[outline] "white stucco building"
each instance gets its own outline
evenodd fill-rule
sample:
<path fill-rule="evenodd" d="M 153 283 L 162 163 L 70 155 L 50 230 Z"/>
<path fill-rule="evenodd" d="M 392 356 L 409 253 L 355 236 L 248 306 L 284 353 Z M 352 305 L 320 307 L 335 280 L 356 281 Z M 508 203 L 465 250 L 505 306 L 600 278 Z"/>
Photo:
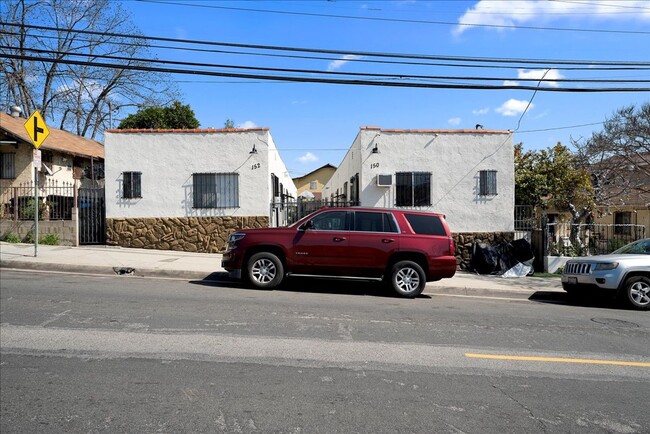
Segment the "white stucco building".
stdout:
<path fill-rule="evenodd" d="M 296 196 L 296 189 L 267 128 L 248 129 L 144 130 L 109 130 L 105 134 L 106 182 L 106 210 L 108 243 L 123 246 L 213 252 L 222 250 L 229 233 L 235 228 L 275 225 L 284 223 L 280 208 L 271 215 L 271 202 Z"/>
<path fill-rule="evenodd" d="M 323 197 L 356 203 L 362 206 L 414 208 L 444 213 L 453 233 L 504 233 L 514 231 L 514 154 L 512 133 L 508 131 L 480 130 L 406 130 L 384 129 L 377 127 L 362 127 L 342 162 L 325 187 Z"/>

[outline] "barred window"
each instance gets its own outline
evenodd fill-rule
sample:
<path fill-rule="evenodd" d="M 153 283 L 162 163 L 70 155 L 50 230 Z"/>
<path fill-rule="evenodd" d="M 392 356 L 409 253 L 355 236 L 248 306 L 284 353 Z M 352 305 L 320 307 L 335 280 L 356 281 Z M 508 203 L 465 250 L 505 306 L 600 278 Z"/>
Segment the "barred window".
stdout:
<path fill-rule="evenodd" d="M 141 172 L 123 172 L 123 191 L 122 198 L 142 198 L 141 189 Z"/>
<path fill-rule="evenodd" d="M 396 172 L 396 206 L 431 206 L 431 172 Z"/>
<path fill-rule="evenodd" d="M 493 170 L 482 170 L 479 174 L 479 196 L 493 196 L 497 195 L 497 171 Z"/>
<path fill-rule="evenodd" d="M 193 176 L 193 208 L 232 208 L 239 207 L 239 185 L 237 173 L 195 173 Z"/>
<path fill-rule="evenodd" d="M 614 233 L 617 235 L 631 235 L 632 213 L 630 212 L 614 212 Z"/>
<path fill-rule="evenodd" d="M 0 179 L 15 179 L 15 153 L 0 153 Z"/>

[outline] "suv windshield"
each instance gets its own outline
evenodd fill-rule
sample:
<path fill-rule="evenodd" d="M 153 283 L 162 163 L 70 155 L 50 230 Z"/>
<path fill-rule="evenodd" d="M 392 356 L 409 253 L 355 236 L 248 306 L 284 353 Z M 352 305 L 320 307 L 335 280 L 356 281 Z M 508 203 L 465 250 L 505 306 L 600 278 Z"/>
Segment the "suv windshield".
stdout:
<path fill-rule="evenodd" d="M 646 254 L 650 255 L 650 239 L 644 239 L 628 244 L 613 252 L 612 254 Z"/>

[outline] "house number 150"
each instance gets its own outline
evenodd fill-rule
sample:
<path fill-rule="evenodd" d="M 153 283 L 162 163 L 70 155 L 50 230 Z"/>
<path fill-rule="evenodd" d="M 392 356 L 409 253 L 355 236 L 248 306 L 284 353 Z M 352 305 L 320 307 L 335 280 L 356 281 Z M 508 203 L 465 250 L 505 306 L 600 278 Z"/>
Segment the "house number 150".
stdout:
<path fill-rule="evenodd" d="M 379 163 L 377 162 L 375 163 L 371 163 L 371 169 L 377 168 L 379 167 Z"/>

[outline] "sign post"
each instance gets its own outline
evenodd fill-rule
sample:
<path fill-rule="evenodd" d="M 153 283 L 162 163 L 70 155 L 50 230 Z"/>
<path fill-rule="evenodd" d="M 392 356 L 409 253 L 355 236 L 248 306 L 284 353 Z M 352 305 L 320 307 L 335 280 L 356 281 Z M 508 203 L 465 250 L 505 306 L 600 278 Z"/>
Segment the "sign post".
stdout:
<path fill-rule="evenodd" d="M 34 230 L 34 257 L 37 257 L 38 249 L 38 240 L 39 234 L 38 227 L 39 213 L 40 207 L 38 195 L 39 173 L 41 166 L 41 152 L 39 148 L 49 134 L 49 130 L 46 125 L 41 115 L 38 111 L 35 111 L 25 123 L 24 126 L 34 145 L 33 157 L 34 175 L 34 217 L 35 221 Z"/>

